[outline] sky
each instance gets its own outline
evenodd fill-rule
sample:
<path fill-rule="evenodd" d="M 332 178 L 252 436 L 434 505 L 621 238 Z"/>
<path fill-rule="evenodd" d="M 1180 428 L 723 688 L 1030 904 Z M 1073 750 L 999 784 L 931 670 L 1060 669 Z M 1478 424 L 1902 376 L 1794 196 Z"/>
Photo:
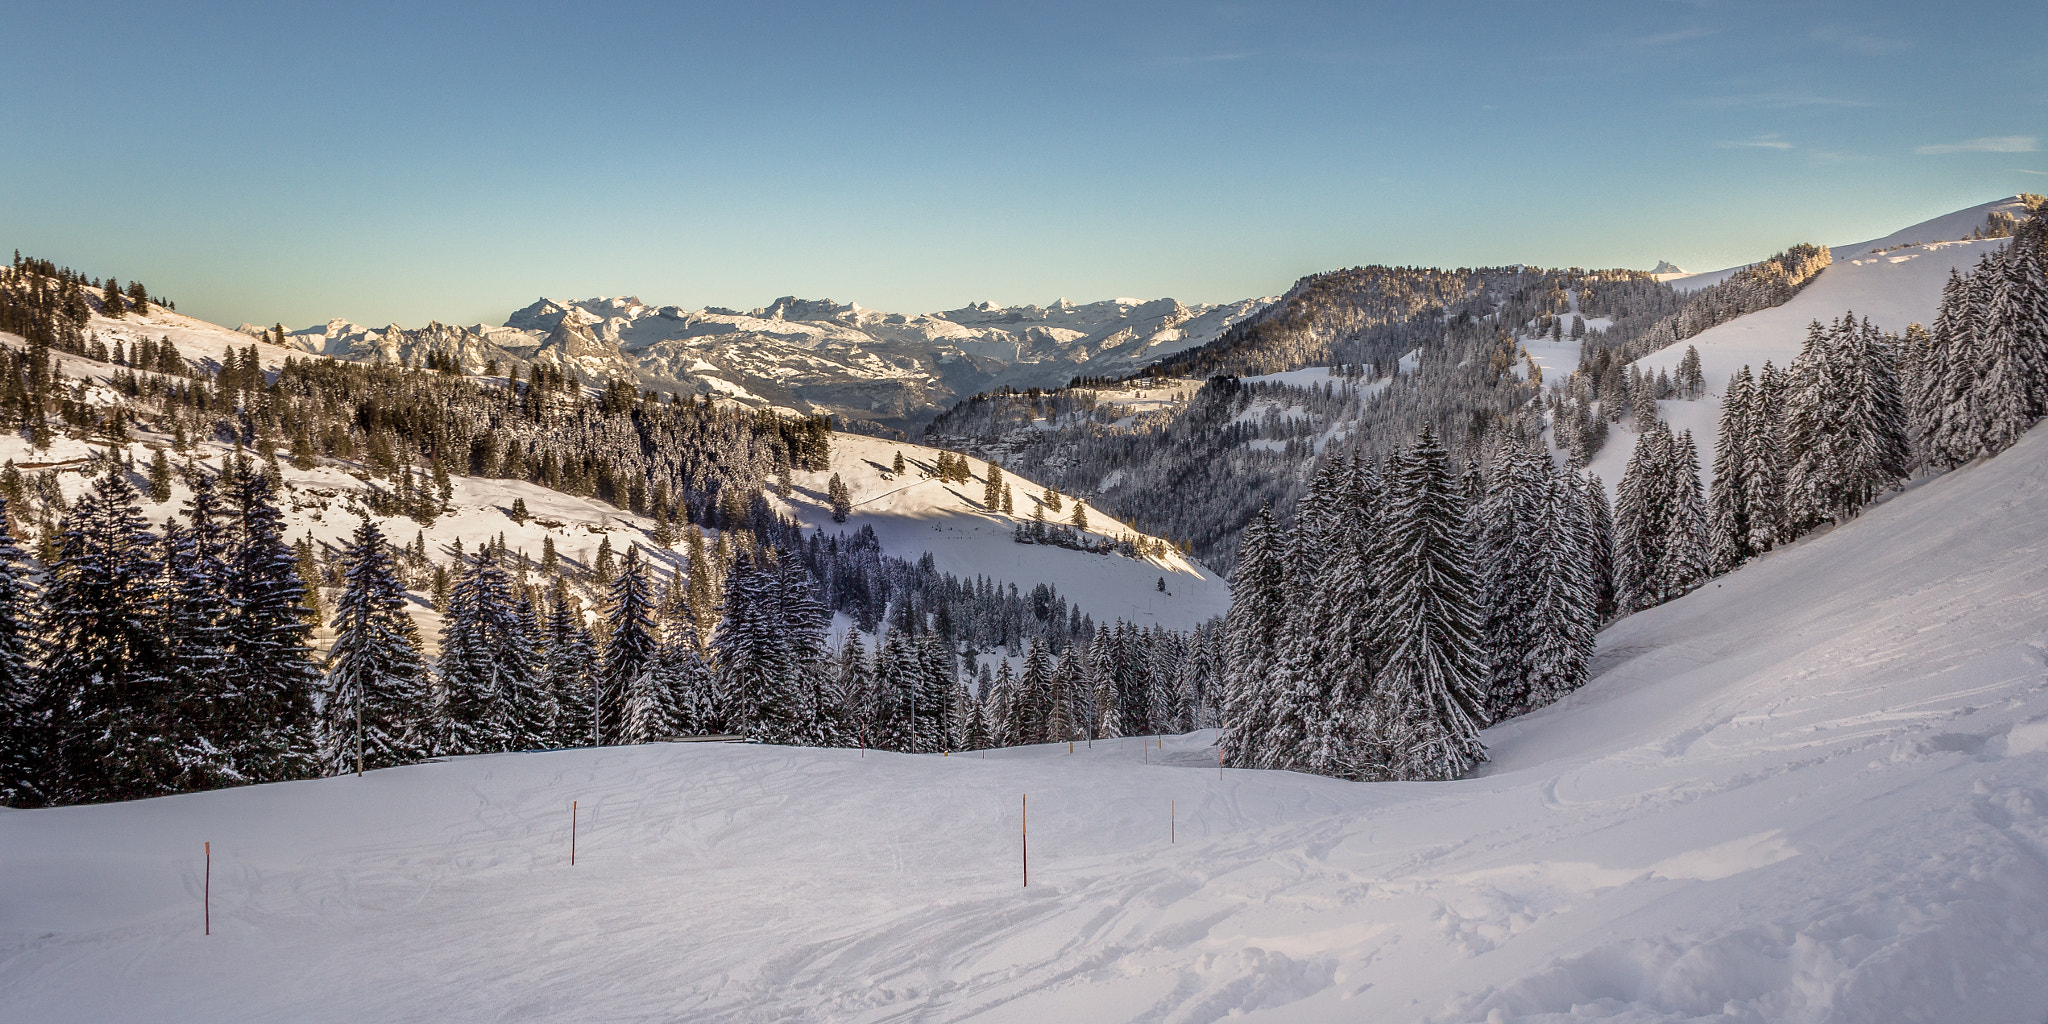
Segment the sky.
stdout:
<path fill-rule="evenodd" d="M 1300 275 L 1354 264 L 1649 266 L 1664 258 L 1696 271 L 1748 262 L 1799 241 L 1852 242 L 2015 192 L 2048 190 L 2048 4 L 1622 2 L 895 4 L 830 3 L 666 4 L 61 4 L 30 2 L 9 9 L 9 68 L 0 109 L 0 244 L 101 277 L 138 278 L 188 313 L 221 323 L 495 323 L 534 298 L 634 294 L 651 303 L 754 308 L 791 294 L 901 312 L 1126 296 L 1208 302 L 1278 294 Z"/>

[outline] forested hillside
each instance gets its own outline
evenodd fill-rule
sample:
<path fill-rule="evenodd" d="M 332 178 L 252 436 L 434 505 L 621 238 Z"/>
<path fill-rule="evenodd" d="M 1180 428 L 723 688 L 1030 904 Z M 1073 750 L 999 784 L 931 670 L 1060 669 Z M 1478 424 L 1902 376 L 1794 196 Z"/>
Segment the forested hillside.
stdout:
<path fill-rule="evenodd" d="M 644 740 L 728 731 L 767 741 L 940 750 L 1214 721 L 1212 630 L 1185 632 L 1218 585 L 1159 542 L 1103 517 L 1089 552 L 1048 552 L 1094 566 L 1052 573 L 1111 613 L 1100 623 L 1047 579 L 999 580 L 972 558 L 951 573 L 883 515 L 852 512 L 842 473 L 862 479 L 825 420 L 638 390 L 618 378 L 592 388 L 544 365 L 494 378 L 464 374 L 456 362 L 364 364 L 224 346 L 217 358 L 189 359 L 171 339 L 165 302 L 108 290 L 67 269 L 20 258 L 0 276 L 0 317 L 19 339 L 0 347 L 0 412 L 21 434 L 0 440 L 0 703 L 0 785 L 15 806 L 127 798 L 397 764 L 437 755 Z M 995 467 L 905 444 L 883 478 L 985 480 L 984 513 L 1016 501 Z M 1091 580 L 1171 598 L 1168 575 L 1189 605 L 1170 628 L 1121 622 Z M 798 481 L 817 486 L 833 515 L 806 528 Z M 213 335 L 177 318 L 182 337 Z M 1008 526 L 992 540 L 1015 549 Z"/>

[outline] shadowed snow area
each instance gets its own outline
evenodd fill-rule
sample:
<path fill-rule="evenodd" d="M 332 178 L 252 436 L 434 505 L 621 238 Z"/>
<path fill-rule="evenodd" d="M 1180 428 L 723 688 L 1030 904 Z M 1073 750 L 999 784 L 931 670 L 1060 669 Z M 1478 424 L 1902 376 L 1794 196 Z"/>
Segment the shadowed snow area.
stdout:
<path fill-rule="evenodd" d="M 2048 991 L 2048 436 L 2039 429 L 1998 459 L 1939 478 L 1603 635 L 1597 679 L 1566 702 L 1487 732 L 1495 759 L 1479 776 L 1451 784 L 1371 785 L 1214 767 L 1213 734 L 943 758 L 700 743 L 473 757 L 347 777 L 94 807 L 0 813 L 0 1019 L 15 1021 L 1219 1021 L 2040 1021 Z M 213 841 L 213 936 L 201 936 L 202 841 Z M 1019 795 L 1029 793 L 1030 887 L 1020 887 Z M 569 866 L 570 800 L 581 801 L 576 866 Z"/>

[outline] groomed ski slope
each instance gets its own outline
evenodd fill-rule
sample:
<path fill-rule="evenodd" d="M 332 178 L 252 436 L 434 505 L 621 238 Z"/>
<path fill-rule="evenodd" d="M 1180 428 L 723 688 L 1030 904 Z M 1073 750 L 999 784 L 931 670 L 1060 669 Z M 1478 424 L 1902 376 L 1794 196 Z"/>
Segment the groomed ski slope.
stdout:
<path fill-rule="evenodd" d="M 1931 482 L 1603 634 L 1597 679 L 1566 702 L 1487 732 L 1495 760 L 1474 778 L 1447 784 L 1363 785 L 1283 773 L 1216 770 L 1209 736 L 949 757 L 701 744 L 482 756 L 332 779 L 101 806 L 0 813 L 0 1019 L 27 1021 L 1212 1021 L 1236 1014 L 1267 1021 L 2041 1021 L 2048 994 L 2048 435 L 2038 429 L 2008 454 Z M 213 842 L 213 936 L 201 935 L 202 842 Z M 1020 887 L 1019 801 L 1029 793 L 1030 887 Z M 568 865 L 571 800 L 580 801 L 577 865 Z"/>

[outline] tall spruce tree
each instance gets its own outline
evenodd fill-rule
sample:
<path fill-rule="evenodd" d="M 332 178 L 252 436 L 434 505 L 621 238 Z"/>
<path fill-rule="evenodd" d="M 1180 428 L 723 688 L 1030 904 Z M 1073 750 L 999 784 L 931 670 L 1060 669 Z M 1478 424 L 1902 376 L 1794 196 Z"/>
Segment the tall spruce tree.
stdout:
<path fill-rule="evenodd" d="M 789 690 L 794 672 L 787 647 L 778 633 L 779 623 L 774 603 L 777 595 L 774 568 L 743 551 L 735 560 L 727 576 L 722 613 L 711 644 L 719 678 L 719 690 L 727 703 L 729 727 L 752 738 L 781 733 L 789 723 L 764 721 L 764 716 L 784 716 L 791 701 Z"/>
<path fill-rule="evenodd" d="M 1747 538 L 1743 547 L 1752 557 L 1769 551 L 1784 540 L 1783 456 L 1780 444 L 1782 415 L 1778 404 L 1781 400 L 1780 376 L 1767 361 L 1763 371 L 1745 398 L 1746 419 L 1742 429 L 1743 442 L 1739 480 L 1740 500 Z"/>
<path fill-rule="evenodd" d="M 373 519 L 364 518 L 343 555 L 343 587 L 332 624 L 336 636 L 327 657 L 320 704 L 321 770 L 331 775 L 404 764 L 419 759 L 430 745 L 425 731 L 432 721 L 426 675 L 419 651 L 417 629 L 405 611 L 406 595 L 396 573 L 389 545 Z"/>
<path fill-rule="evenodd" d="M 160 631 L 152 615 L 152 591 L 159 571 L 150 535 L 144 529 L 134 489 L 115 470 L 102 477 L 75 501 L 63 521 L 55 562 L 49 567 L 42 597 L 44 687 L 34 715 L 48 732 L 45 782 L 39 787 L 54 802 L 132 799 L 170 793 L 181 772 L 176 759 L 176 705 L 161 667 Z"/>
<path fill-rule="evenodd" d="M 1651 606 L 1662 601 L 1659 574 L 1669 542 L 1668 530 L 1675 496 L 1668 491 L 1672 441 L 1668 428 L 1656 423 L 1640 434 L 1619 486 L 1614 509 L 1614 554 L 1616 599 L 1620 611 L 1627 613 Z"/>
<path fill-rule="evenodd" d="M 441 752 L 451 754 L 489 753 L 547 745 L 553 717 L 536 713 L 541 688 L 522 625 L 514 611 L 508 578 L 497 562 L 494 545 L 484 544 L 468 558 L 453 587 L 440 638 Z"/>
<path fill-rule="evenodd" d="M 1545 524 L 1548 500 L 1548 458 L 1534 453 L 1522 439 L 1504 432 L 1495 451 L 1495 471 L 1478 510 L 1479 540 L 1477 556 L 1484 582 L 1485 644 L 1489 665 L 1487 692 L 1489 717 L 1502 717 L 1532 707 L 1533 645 L 1537 642 L 1539 606 L 1544 596 L 1545 544 L 1550 537 Z"/>
<path fill-rule="evenodd" d="M 1446 452 L 1426 427 L 1411 448 L 1395 461 L 1391 475 L 1382 610 L 1378 631 L 1386 659 L 1375 685 L 1377 709 L 1373 748 L 1366 751 L 1359 768 L 1366 777 L 1429 780 L 1456 778 L 1486 757 L 1477 730 L 1487 722 L 1485 711 L 1483 629 L 1478 605 L 1479 577 L 1474 565 L 1463 491 Z"/>
<path fill-rule="evenodd" d="M 1546 482 L 1546 501 L 1540 527 L 1538 593 L 1528 652 L 1528 696 L 1522 711 L 1552 703 L 1583 685 L 1588 678 L 1598 623 L 1590 546 L 1593 527 L 1582 500 L 1582 489 L 1571 473 L 1553 475 Z"/>
<path fill-rule="evenodd" d="M 1287 621 L 1287 568 L 1283 561 L 1284 540 L 1269 508 L 1262 508 L 1244 534 L 1238 564 L 1231 576 L 1232 601 L 1226 620 L 1228 659 L 1223 729 L 1219 756 L 1227 767 L 1254 768 L 1262 759 L 1280 695 L 1273 684 L 1279 653 L 1278 645 Z"/>
<path fill-rule="evenodd" d="M 602 661 L 596 681 L 597 690 L 592 727 L 593 742 L 604 744 L 627 742 L 627 707 L 634 683 L 658 657 L 659 641 L 654 624 L 654 600 L 652 586 L 636 545 L 631 545 L 616 576 L 612 578 Z"/>
<path fill-rule="evenodd" d="M 42 805 L 51 799 L 45 775 L 47 726 L 39 714 L 40 682 L 29 646 L 34 627 L 31 619 L 34 597 L 25 557 L 13 537 L 6 500 L 0 497 L 0 804 L 17 807 Z"/>
<path fill-rule="evenodd" d="M 1658 600 L 1669 600 L 1697 588 L 1709 576 L 1709 542 L 1705 502 L 1701 486 L 1699 460 L 1691 432 L 1687 429 L 1671 439 L 1664 468 L 1668 478 L 1661 489 L 1670 501 L 1665 528 L 1667 543 L 1655 577 Z"/>
<path fill-rule="evenodd" d="M 595 720 L 593 670 L 598 663 L 594 644 L 580 614 L 572 609 L 566 583 L 558 580 L 543 629 L 545 657 L 541 683 L 552 694 L 557 713 L 553 746 L 578 746 L 597 742 L 591 731 Z"/>
<path fill-rule="evenodd" d="M 162 550 L 163 582 L 158 597 L 157 619 L 163 637 L 165 681 L 178 704 L 183 762 L 188 775 L 179 788 L 207 788 L 250 781 L 237 763 L 239 741 L 253 702 L 236 688 L 242 677 L 230 671 L 234 609 L 230 601 L 232 532 L 211 475 L 199 472 L 192 480 L 193 493 L 184 506 L 185 527 L 172 520 L 165 523 Z"/>
<path fill-rule="evenodd" d="M 1754 399 L 1754 379 L 1746 364 L 1730 380 L 1722 397 L 1719 434 L 1716 439 L 1708 512 L 1711 563 L 1715 572 L 1727 572 L 1757 554 L 1750 546 L 1751 532 L 1743 485 L 1743 477 L 1747 454 L 1751 446 L 1748 433 L 1752 420 L 1750 404 Z"/>
<path fill-rule="evenodd" d="M 283 515 L 276 502 L 275 480 L 269 474 L 253 471 L 245 464 L 232 478 L 227 500 L 231 526 L 228 585 L 233 611 L 228 632 L 230 686 L 237 698 L 238 767 L 252 781 L 270 781 L 312 775 L 317 757 L 313 703 L 318 674 L 312 658 L 305 586 L 299 575 L 295 553 L 284 538 Z"/>

